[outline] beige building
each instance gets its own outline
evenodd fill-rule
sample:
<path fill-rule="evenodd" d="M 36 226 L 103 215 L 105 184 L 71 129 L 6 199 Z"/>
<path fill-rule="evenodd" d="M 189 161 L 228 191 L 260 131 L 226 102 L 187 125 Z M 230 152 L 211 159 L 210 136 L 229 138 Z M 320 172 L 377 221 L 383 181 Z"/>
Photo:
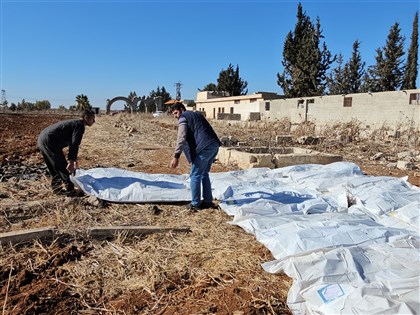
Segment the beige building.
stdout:
<path fill-rule="evenodd" d="M 267 92 L 257 92 L 253 94 L 237 96 L 223 96 L 216 92 L 203 91 L 205 92 L 198 92 L 196 100 L 196 110 L 203 112 L 205 112 L 207 118 L 212 119 L 241 120 L 259 120 L 262 114 L 265 110 L 265 105 L 270 103 L 271 100 L 285 98 L 275 93 Z"/>
<path fill-rule="evenodd" d="M 245 121 L 267 119 L 271 120 L 287 118 L 293 123 L 312 122 L 318 124 L 323 124 L 337 122 L 349 122 L 355 119 L 373 128 L 385 126 L 394 127 L 408 124 L 418 129 L 420 125 L 420 89 L 399 91 L 368 93 L 357 93 L 353 94 L 294 98 L 285 98 L 275 93 L 263 92 L 257 92 L 253 94 L 231 97 L 224 97 L 212 92 L 197 92 L 196 110 L 203 111 L 208 119 L 240 120 Z"/>

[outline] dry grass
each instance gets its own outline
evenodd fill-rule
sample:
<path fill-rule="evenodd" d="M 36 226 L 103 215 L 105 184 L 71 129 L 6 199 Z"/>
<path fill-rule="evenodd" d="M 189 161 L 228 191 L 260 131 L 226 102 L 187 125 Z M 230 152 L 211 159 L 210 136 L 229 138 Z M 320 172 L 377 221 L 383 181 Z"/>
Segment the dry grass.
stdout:
<path fill-rule="evenodd" d="M 38 312 L 68 314 L 181 314 L 209 314 L 282 314 L 288 314 L 286 302 L 290 279 L 282 275 L 273 275 L 262 270 L 261 263 L 272 259 L 271 254 L 251 236 L 238 227 L 227 224 L 230 219 L 222 210 L 211 210 L 191 214 L 178 204 L 92 204 L 85 198 L 69 198 L 53 196 L 49 190 L 49 178 L 42 176 L 35 180 L 11 180 L 0 184 L 2 196 L 0 230 L 8 231 L 51 226 L 57 227 L 58 235 L 54 242 L 0 247 L 1 302 L 5 314 L 32 314 Z M 176 139 L 177 122 L 171 117 L 152 118 L 150 114 L 99 116 L 94 126 L 86 131 L 79 153 L 80 166 L 86 169 L 96 167 L 116 167 L 140 172 L 184 174 L 189 172 L 189 166 L 183 158 L 178 169 L 168 169 Z M 287 120 L 271 122 L 212 122 L 219 136 L 232 136 L 252 146 L 275 146 L 275 136 L 290 134 L 295 140 L 302 136 L 323 136 L 325 141 L 312 147 L 318 150 L 343 154 L 350 160 L 366 159 L 379 151 L 396 152 L 419 147 L 419 130 L 400 130 L 399 138 L 387 138 L 390 131 L 386 126 L 377 131 L 370 131 L 359 121 L 322 127 L 312 124 L 292 125 Z M 137 225 L 171 227 L 191 227 L 191 233 L 166 232 L 134 237 L 122 233 L 111 239 L 95 240 L 89 238 L 86 230 L 92 226 Z M 232 171 L 235 167 L 215 163 L 213 171 Z M 33 164 L 40 163 L 40 157 L 28 156 L 26 160 Z M 35 303 L 30 296 L 38 296 Z"/>

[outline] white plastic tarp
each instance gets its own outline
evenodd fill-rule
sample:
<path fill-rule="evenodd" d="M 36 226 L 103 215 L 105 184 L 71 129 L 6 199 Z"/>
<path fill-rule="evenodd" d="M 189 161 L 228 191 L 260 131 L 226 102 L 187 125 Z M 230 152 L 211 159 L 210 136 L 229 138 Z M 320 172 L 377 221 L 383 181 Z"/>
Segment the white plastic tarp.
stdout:
<path fill-rule="evenodd" d="M 266 263 L 262 266 L 269 272 L 278 272 L 283 271 L 294 279 L 293 283 L 288 296 L 288 304 L 294 314 L 404 314 L 419 314 L 420 307 L 419 302 L 419 246 L 418 239 L 411 237 L 403 237 L 399 238 L 391 238 L 388 243 L 376 244 L 365 246 L 340 247 L 327 251 L 316 251 L 307 255 L 291 257 L 288 259 Z"/>
<path fill-rule="evenodd" d="M 139 172 L 134 172 L 116 168 L 96 168 L 87 170 L 77 170 L 76 176 L 71 178 L 73 182 L 89 195 L 97 197 L 100 199 L 113 202 L 124 203 L 166 202 L 170 202 L 185 201 L 191 199 L 191 195 L 189 185 L 189 176 L 186 174 L 182 175 L 160 174 L 151 174 Z"/>
<path fill-rule="evenodd" d="M 221 173 L 210 173 L 214 196 L 223 210 L 233 218 L 230 223 L 240 226 L 247 232 L 252 234 L 271 251 L 275 260 L 262 265 L 269 272 L 284 272 L 295 280 L 289 292 L 288 303 L 295 314 L 420 314 L 419 303 L 419 256 L 420 243 L 419 224 L 420 189 L 408 183 L 406 178 L 364 175 L 357 165 L 345 161 L 324 165 L 309 164 L 292 166 L 276 169 L 261 168 Z M 191 199 L 188 175 L 147 174 L 112 168 L 79 170 L 73 180 L 88 194 L 113 202 L 170 202 L 187 201 Z"/>
<path fill-rule="evenodd" d="M 382 243 L 386 243 L 390 237 L 409 234 L 406 230 L 402 229 L 386 227 L 375 222 L 366 216 L 355 215 L 340 213 L 323 213 L 325 214 L 301 215 L 275 216 L 271 217 L 258 217 L 256 216 L 234 220 L 233 223 L 254 234 L 257 240 L 268 248 L 276 259 L 283 259 L 293 256 L 306 254 L 315 251 L 324 249 L 366 244 Z"/>

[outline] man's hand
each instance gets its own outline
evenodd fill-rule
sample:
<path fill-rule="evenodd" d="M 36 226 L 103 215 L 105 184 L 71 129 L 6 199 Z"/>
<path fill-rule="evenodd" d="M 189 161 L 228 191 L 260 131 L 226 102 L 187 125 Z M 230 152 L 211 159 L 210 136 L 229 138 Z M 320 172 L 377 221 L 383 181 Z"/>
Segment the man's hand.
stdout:
<path fill-rule="evenodd" d="M 67 168 L 66 168 L 71 175 L 75 176 L 76 169 L 78 168 L 78 164 L 77 161 L 71 161 L 71 159 L 68 163 Z"/>
<path fill-rule="evenodd" d="M 178 165 L 179 159 L 175 158 L 174 157 L 171 161 L 169 166 L 171 167 L 169 168 L 176 168 Z"/>

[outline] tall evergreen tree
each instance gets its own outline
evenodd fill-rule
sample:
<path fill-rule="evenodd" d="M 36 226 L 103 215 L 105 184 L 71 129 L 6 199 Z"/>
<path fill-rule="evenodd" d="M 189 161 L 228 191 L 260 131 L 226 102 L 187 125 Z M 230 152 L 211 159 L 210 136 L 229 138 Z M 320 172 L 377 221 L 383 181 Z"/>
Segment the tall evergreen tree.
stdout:
<path fill-rule="evenodd" d="M 163 85 L 161 89 L 158 85 L 156 90 L 157 91 L 153 90 L 149 93 L 149 97 L 144 97 L 143 106 L 147 112 L 152 112 L 154 111 L 163 109 L 164 105 L 167 101 L 171 100 L 172 98 L 169 92 L 168 93 Z M 162 107 L 160 108 L 157 107 Z"/>
<path fill-rule="evenodd" d="M 413 27 L 410 46 L 408 51 L 407 60 L 405 68 L 405 73 L 401 89 L 416 89 L 416 83 L 418 72 L 418 46 L 419 48 L 418 39 L 418 26 L 419 28 L 418 21 L 419 15 L 418 10 L 415 15 L 413 23 Z"/>
<path fill-rule="evenodd" d="M 399 89 L 403 81 L 404 71 L 403 59 L 404 53 L 403 46 L 404 48 L 405 37 L 400 34 L 401 30 L 397 21 L 391 28 L 385 46 L 376 50 L 377 54 L 375 58 L 376 60 L 376 64 L 368 68 L 369 77 L 368 78 L 366 84 L 369 90 L 373 92 L 388 91 L 394 91 Z"/>
<path fill-rule="evenodd" d="M 199 89 L 200 92 L 205 91 L 217 91 L 217 85 L 213 83 L 209 83 L 201 89 Z"/>
<path fill-rule="evenodd" d="M 347 75 L 345 67 L 345 65 L 343 65 L 343 56 L 340 52 L 337 57 L 336 60 L 337 66 L 331 70 L 330 74 L 327 78 L 327 85 L 329 95 L 347 94 L 349 89 L 348 84 Z"/>
<path fill-rule="evenodd" d="M 359 53 L 360 41 L 356 40 L 353 44 L 352 56 L 345 66 L 348 78 L 347 77 L 348 83 L 348 90 L 344 93 L 357 93 L 361 92 L 361 89 L 363 81 L 365 70 L 364 71 L 365 64 L 362 60 L 360 52 Z"/>
<path fill-rule="evenodd" d="M 163 104 L 168 101 L 171 100 L 171 96 L 170 93 L 167 92 L 164 86 L 163 85 L 161 89 L 158 85 L 156 92 L 155 90 L 152 90 L 149 94 L 150 98 L 162 97 L 162 103 Z"/>
<path fill-rule="evenodd" d="M 228 67 L 226 70 L 222 69 L 217 80 L 218 83 L 217 88 L 218 91 L 223 91 L 228 92 L 230 96 L 246 95 L 248 91 L 246 88 L 248 83 L 240 78 L 239 71 L 239 66 L 237 65 L 235 71 L 230 63 Z"/>
<path fill-rule="evenodd" d="M 380 70 L 383 68 L 384 60 L 383 53 L 381 48 L 377 48 L 376 50 L 376 54 L 375 58 L 376 60 L 376 64 L 374 65 L 370 65 L 365 73 L 361 90 L 361 92 L 375 92 L 382 91 L 382 89 L 380 85 L 380 78 L 381 74 Z"/>
<path fill-rule="evenodd" d="M 317 18 L 315 26 L 311 21 L 309 17 L 303 12 L 301 3 L 298 4 L 297 21 L 293 34 L 291 30 L 286 37 L 283 49 L 283 59 L 282 63 L 284 70 L 282 74 L 277 73 L 277 83 L 283 90 L 286 97 L 314 96 L 324 94 L 326 86 L 327 72 L 335 58 L 328 49 L 325 42 L 321 43 L 323 37 L 319 18 Z"/>
<path fill-rule="evenodd" d="M 332 56 L 331 52 L 329 51 L 325 42 L 322 42 L 322 49 L 319 48 L 314 50 L 315 54 L 315 58 L 312 60 L 316 63 L 312 65 L 310 75 L 313 79 L 312 80 L 312 87 L 310 84 L 310 88 L 315 92 L 311 95 L 325 95 L 327 73 L 331 65 L 335 61 L 336 56 Z M 321 41 L 324 37 L 322 34 L 321 25 L 318 17 L 316 21 L 315 38 L 315 47 L 320 47 Z"/>

